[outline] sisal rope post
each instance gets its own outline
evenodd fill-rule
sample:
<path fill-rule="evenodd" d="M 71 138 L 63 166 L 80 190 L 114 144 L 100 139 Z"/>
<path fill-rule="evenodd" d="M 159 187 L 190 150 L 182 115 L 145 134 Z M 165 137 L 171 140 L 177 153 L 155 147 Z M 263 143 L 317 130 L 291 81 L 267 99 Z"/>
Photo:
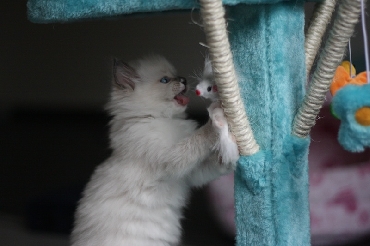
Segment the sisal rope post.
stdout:
<path fill-rule="evenodd" d="M 317 68 L 314 74 L 307 93 L 301 106 L 294 120 L 292 133 L 297 136 L 303 138 L 307 136 L 315 123 L 316 118 L 323 104 L 335 72 L 343 57 L 350 38 L 353 34 L 355 26 L 358 22 L 361 11 L 361 0 L 343 0 L 339 6 L 337 16 L 334 22 L 326 44 L 318 62 Z"/>
<path fill-rule="evenodd" d="M 320 3 L 316 3 L 315 10 L 313 15 L 312 20 L 306 34 L 305 41 L 305 47 L 306 67 L 306 71 L 307 77 L 310 72 L 316 56 L 320 47 L 322 40 L 322 38 L 326 31 L 328 23 L 329 24 L 337 2 L 337 0 L 325 0 Z"/>
<path fill-rule="evenodd" d="M 206 36 L 207 45 L 209 46 L 209 53 L 210 59 L 213 69 L 215 80 L 218 90 L 225 115 L 230 126 L 231 131 L 234 135 L 241 155 L 251 155 L 259 151 L 259 146 L 256 142 L 253 135 L 240 94 L 239 88 L 230 47 L 226 26 L 226 22 L 224 17 L 225 13 L 221 0 L 200 0 L 201 9 L 200 10 L 203 22 L 204 31 Z"/>

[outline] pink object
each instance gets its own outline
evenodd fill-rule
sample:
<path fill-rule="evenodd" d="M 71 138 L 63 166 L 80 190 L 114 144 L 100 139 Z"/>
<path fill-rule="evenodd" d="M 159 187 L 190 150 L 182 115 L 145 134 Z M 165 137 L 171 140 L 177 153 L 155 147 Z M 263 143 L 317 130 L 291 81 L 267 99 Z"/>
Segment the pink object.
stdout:
<path fill-rule="evenodd" d="M 228 175 L 222 176 L 218 179 L 214 181 L 207 187 L 209 196 L 210 204 L 213 210 L 215 217 L 217 221 L 220 225 L 227 235 L 233 236 L 235 233 L 234 217 L 235 213 L 234 208 L 234 177 L 233 173 Z"/>
<path fill-rule="evenodd" d="M 309 197 L 310 201 L 310 209 L 312 245 L 338 245 L 370 234 L 370 151 L 369 149 L 362 153 L 351 153 L 344 150 L 337 141 L 338 128 L 340 122 L 330 114 L 329 106 L 327 105 L 321 110 L 320 117 L 312 131 L 309 157 L 310 193 Z M 210 184 L 208 188 L 210 201 L 218 221 L 226 233 L 233 237 L 235 232 L 234 217 L 234 207 L 233 192 L 234 178 L 232 174 L 215 181 Z"/>

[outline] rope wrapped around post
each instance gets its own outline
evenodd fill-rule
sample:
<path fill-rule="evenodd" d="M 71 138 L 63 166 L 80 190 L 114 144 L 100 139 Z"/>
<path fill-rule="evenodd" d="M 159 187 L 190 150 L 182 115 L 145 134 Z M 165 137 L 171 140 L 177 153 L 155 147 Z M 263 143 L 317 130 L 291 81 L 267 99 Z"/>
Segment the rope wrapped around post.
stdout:
<path fill-rule="evenodd" d="M 336 70 L 344 56 L 347 45 L 354 31 L 355 26 L 358 22 L 361 11 L 361 0 L 343 0 L 339 6 L 337 16 L 330 31 L 328 39 L 317 65 L 317 68 L 314 74 L 307 93 L 301 106 L 294 120 L 292 133 L 297 136 L 303 138 L 307 136 L 314 125 L 318 114 L 323 104 Z"/>
<path fill-rule="evenodd" d="M 240 94 L 239 88 L 232 57 L 226 26 L 226 22 L 224 17 L 225 13 L 221 0 L 200 0 L 201 9 L 200 10 L 203 22 L 203 26 L 206 37 L 207 44 L 209 48 L 209 56 L 213 69 L 215 81 L 217 86 L 223 109 L 231 130 L 235 137 L 241 155 L 251 155 L 259 151 L 259 146 L 256 142 L 253 135 Z"/>
<path fill-rule="evenodd" d="M 316 56 L 320 47 L 322 40 L 322 38 L 326 31 L 328 23 L 329 24 L 337 2 L 337 0 L 324 0 L 323 2 L 317 3 L 316 2 L 315 9 L 312 20 L 306 34 L 305 41 L 305 47 L 306 67 L 306 71 L 307 77 L 310 72 Z"/>

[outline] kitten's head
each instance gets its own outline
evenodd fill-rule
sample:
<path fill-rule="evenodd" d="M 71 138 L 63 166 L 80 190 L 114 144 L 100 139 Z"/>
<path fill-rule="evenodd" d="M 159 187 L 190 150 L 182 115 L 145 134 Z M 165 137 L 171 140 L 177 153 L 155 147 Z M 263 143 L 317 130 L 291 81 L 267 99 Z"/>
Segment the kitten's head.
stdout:
<path fill-rule="evenodd" d="M 199 82 L 196 87 L 196 95 L 213 100 L 218 98 L 218 92 L 217 85 L 215 85 L 213 74 L 212 66 L 210 60 L 206 56 L 202 77 L 199 78 Z"/>
<path fill-rule="evenodd" d="M 128 63 L 116 60 L 114 66 L 114 77 L 112 95 L 111 101 L 108 107 L 113 115 L 121 114 L 124 117 L 138 117 L 148 115 L 156 117 L 173 117 L 184 112 L 189 101 L 188 97 L 184 95 L 187 90 L 187 84 L 185 78 L 177 76 L 176 71 L 172 65 L 167 60 L 161 56 L 156 55 L 153 55 Z"/>

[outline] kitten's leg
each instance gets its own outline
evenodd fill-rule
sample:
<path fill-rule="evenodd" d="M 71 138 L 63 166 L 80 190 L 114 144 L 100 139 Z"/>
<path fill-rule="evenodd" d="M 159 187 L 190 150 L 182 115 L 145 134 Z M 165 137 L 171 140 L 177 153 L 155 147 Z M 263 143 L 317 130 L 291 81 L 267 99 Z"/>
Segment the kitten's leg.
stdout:
<path fill-rule="evenodd" d="M 187 175 L 198 166 L 207 158 L 208 158 L 215 146 L 218 142 L 218 134 L 212 125 L 211 121 L 210 121 L 193 133 L 190 137 L 186 138 L 174 146 L 169 149 L 161 150 L 161 153 L 157 153 L 157 160 L 153 165 L 154 170 L 158 168 L 164 169 L 166 175 L 181 177 Z"/>
<path fill-rule="evenodd" d="M 224 164 L 222 163 L 218 153 L 214 152 L 213 152 L 211 156 L 204 161 L 200 166 L 192 171 L 189 176 L 188 179 L 190 186 L 194 186 L 199 187 L 204 185 L 210 182 L 211 181 L 216 179 L 222 175 L 228 174 L 234 171 L 235 167 L 236 166 L 232 163 Z"/>

